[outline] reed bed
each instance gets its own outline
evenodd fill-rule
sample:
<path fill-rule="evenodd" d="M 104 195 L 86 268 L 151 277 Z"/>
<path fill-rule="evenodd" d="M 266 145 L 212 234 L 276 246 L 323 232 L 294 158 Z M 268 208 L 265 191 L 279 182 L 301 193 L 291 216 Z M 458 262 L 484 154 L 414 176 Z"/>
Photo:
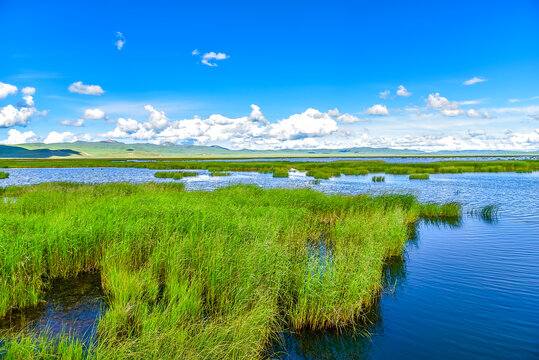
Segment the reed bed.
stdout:
<path fill-rule="evenodd" d="M 9 173 L 3 172 L 0 171 L 0 179 L 5 179 L 9 177 Z"/>
<path fill-rule="evenodd" d="M 6 358 L 80 358 L 113 359 L 156 358 L 179 359 L 258 359 L 267 357 L 269 346 L 285 326 L 296 330 L 338 328 L 355 324 L 380 293 L 383 269 L 388 258 L 400 255 L 408 236 L 408 226 L 420 218 L 460 218 L 459 204 L 421 204 L 409 195 L 361 196 L 326 195 L 309 189 L 282 189 L 266 190 L 253 186 L 233 186 L 210 192 L 185 192 L 181 183 L 115 184 L 89 185 L 65 183 L 0 188 L 3 196 L 18 197 L 17 202 L 0 202 L 0 315 L 40 302 L 51 279 L 73 276 L 83 272 L 100 271 L 108 309 L 99 322 L 96 342 L 85 345 L 66 336 L 59 340 L 27 334 L 6 337 L 0 352 Z"/>
<path fill-rule="evenodd" d="M 372 179 L 373 182 L 385 182 L 385 176 L 373 176 Z"/>

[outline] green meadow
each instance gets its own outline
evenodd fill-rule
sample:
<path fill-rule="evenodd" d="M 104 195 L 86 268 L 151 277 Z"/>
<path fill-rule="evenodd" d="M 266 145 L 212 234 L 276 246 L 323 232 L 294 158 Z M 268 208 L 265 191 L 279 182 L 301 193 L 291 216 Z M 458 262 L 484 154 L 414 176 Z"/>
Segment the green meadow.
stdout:
<path fill-rule="evenodd" d="M 304 331 L 351 327 L 360 323 L 362 314 L 379 299 L 384 268 L 390 258 L 401 256 L 412 224 L 419 219 L 458 219 L 462 213 L 459 204 L 421 204 L 409 195 L 359 196 L 327 195 L 307 189 L 282 189 L 266 190 L 253 186 L 233 186 L 210 192 L 185 192 L 181 183 L 167 183 L 86 185 L 69 183 L 56 183 L 0 188 L 5 201 L 0 203 L 0 315 L 40 303 L 52 279 L 72 277 L 85 272 L 99 272 L 108 308 L 97 323 L 96 340 L 87 345 L 66 335 L 59 339 L 30 333 L 0 334 L 0 357 L 7 359 L 152 359 L 261 359 L 269 357 L 271 347 L 282 330 Z"/>

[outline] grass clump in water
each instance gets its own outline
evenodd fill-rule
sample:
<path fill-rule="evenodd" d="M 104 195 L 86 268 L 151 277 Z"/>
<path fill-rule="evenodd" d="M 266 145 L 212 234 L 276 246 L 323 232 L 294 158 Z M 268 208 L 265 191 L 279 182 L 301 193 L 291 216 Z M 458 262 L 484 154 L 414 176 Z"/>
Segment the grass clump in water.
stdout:
<path fill-rule="evenodd" d="M 63 338 L 56 340 L 37 338 L 30 334 L 6 338 L 0 352 L 8 358 L 68 358 L 70 353 L 80 358 L 119 359 L 147 358 L 194 359 L 265 359 L 270 344 L 285 326 L 295 329 L 323 329 L 353 325 L 379 295 L 385 260 L 400 255 L 408 236 L 408 226 L 421 217 L 454 217 L 460 214 L 457 205 L 422 205 L 409 195 L 359 196 L 327 195 L 308 189 L 282 189 L 266 190 L 253 186 L 233 186 L 209 192 L 184 192 L 182 183 L 168 183 L 87 185 L 66 183 L 54 183 L 8 188 L 4 191 L 18 196 L 18 202 L 0 202 L 0 316 L 22 307 L 34 305 L 40 301 L 51 279 L 72 276 L 84 272 L 99 270 L 108 308 L 99 321 L 96 342 L 86 348 L 80 343 Z"/>
<path fill-rule="evenodd" d="M 289 177 L 289 173 L 288 169 L 277 169 L 273 171 L 273 177 L 276 178 L 287 178 Z"/>
<path fill-rule="evenodd" d="M 224 176 L 229 176 L 231 175 L 230 172 L 218 171 L 212 171 L 210 174 L 210 176 L 215 176 L 219 177 Z"/>
<path fill-rule="evenodd" d="M 372 179 L 373 182 L 385 182 L 385 176 L 373 176 Z"/>
<path fill-rule="evenodd" d="M 9 173 L 3 172 L 0 171 L 0 179 L 5 179 L 9 177 Z"/>
<path fill-rule="evenodd" d="M 410 180 L 428 180 L 429 178 L 429 174 L 411 174 L 409 177 Z"/>

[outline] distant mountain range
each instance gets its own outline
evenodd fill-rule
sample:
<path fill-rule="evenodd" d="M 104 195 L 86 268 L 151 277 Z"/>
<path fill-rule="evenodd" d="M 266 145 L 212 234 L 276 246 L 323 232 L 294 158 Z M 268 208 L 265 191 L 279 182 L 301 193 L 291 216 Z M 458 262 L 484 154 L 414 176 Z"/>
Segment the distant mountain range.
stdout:
<path fill-rule="evenodd" d="M 290 149 L 276 150 L 232 150 L 219 146 L 179 145 L 169 143 L 161 145 L 144 143 L 128 144 L 111 140 L 96 142 L 89 142 L 79 141 L 71 143 L 59 143 L 51 144 L 35 143 L 19 145 L 0 145 L 0 158 L 138 158 L 246 158 L 269 157 L 353 157 L 402 156 L 472 156 L 539 155 L 539 151 L 529 152 L 505 151 L 453 151 L 427 152 L 386 148 L 374 148 L 362 147 L 343 149 L 314 149 L 294 150 Z"/>

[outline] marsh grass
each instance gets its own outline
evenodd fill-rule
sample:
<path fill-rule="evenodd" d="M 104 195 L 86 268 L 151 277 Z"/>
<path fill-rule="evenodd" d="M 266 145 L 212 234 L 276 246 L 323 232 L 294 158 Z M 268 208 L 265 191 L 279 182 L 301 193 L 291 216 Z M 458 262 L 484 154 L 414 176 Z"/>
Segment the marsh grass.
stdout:
<path fill-rule="evenodd" d="M 499 208 L 496 204 L 492 204 L 483 207 L 480 209 L 473 209 L 469 211 L 470 215 L 474 216 L 478 216 L 481 219 L 485 221 L 490 223 L 495 222 L 498 220 L 498 214 Z"/>
<path fill-rule="evenodd" d="M 385 182 L 385 176 L 373 176 L 372 179 L 373 182 Z"/>
<path fill-rule="evenodd" d="M 215 176 L 219 177 L 224 176 L 229 176 L 231 175 L 230 172 L 213 171 L 210 174 L 210 176 Z"/>
<path fill-rule="evenodd" d="M 3 172 L 0 171 L 0 179 L 5 179 L 9 177 L 9 173 Z"/>
<path fill-rule="evenodd" d="M 428 180 L 430 176 L 428 175 L 430 174 L 411 174 L 410 176 L 409 174 L 409 179 L 412 180 Z"/>
<path fill-rule="evenodd" d="M 410 195 L 360 196 L 327 195 L 308 189 L 266 190 L 253 186 L 234 186 L 210 192 L 184 192 L 182 183 L 114 184 L 88 185 L 65 183 L 51 183 L 0 189 L 4 196 L 17 196 L 19 201 L 0 204 L 0 317 L 13 310 L 38 303 L 51 280 L 99 270 L 108 308 L 98 324 L 97 341 L 89 347 L 68 337 L 57 339 L 37 338 L 30 334 L 7 338 L 0 351 L 7 358 L 87 358 L 110 359 L 154 358 L 181 359 L 254 359 L 266 357 L 269 347 L 284 326 L 297 330 L 339 328 L 353 325 L 376 300 L 381 289 L 384 265 L 389 258 L 400 255 L 409 235 L 408 226 L 419 218 L 454 218 L 460 216 L 458 204 L 439 205 L 433 204 L 421 205 Z"/>
<path fill-rule="evenodd" d="M 284 174 L 284 170 L 289 171 L 293 168 L 317 179 L 327 179 L 343 175 L 366 175 L 370 173 L 381 173 L 401 175 L 446 173 L 453 174 L 480 172 L 527 172 L 539 170 L 539 160 L 506 160 L 484 161 L 454 161 L 448 160 L 425 163 L 390 163 L 380 160 L 347 160 L 327 162 L 258 161 L 202 161 L 179 159 L 147 159 L 152 161 L 127 162 L 122 159 L 62 159 L 14 160 L 0 160 L 0 168 L 43 167 L 63 168 L 68 167 L 121 167 L 144 168 L 159 170 L 208 170 L 212 172 L 222 172 L 239 171 Z"/>

